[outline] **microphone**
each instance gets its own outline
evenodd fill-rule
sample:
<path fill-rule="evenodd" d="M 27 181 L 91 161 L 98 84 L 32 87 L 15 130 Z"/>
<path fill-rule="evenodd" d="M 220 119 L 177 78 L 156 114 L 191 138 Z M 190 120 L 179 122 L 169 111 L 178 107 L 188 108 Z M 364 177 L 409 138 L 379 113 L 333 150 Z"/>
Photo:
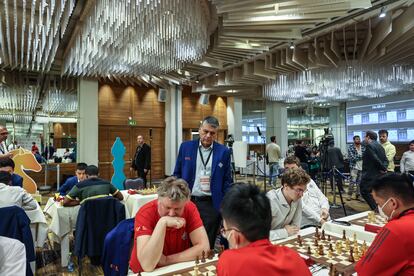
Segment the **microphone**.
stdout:
<path fill-rule="evenodd" d="M 260 128 L 261 127 L 257 126 L 257 131 L 260 137 L 261 135 L 262 137 L 262 134 L 260 130 Z"/>
<path fill-rule="evenodd" d="M 152 137 L 152 128 L 150 128 L 149 131 L 149 136 Z"/>

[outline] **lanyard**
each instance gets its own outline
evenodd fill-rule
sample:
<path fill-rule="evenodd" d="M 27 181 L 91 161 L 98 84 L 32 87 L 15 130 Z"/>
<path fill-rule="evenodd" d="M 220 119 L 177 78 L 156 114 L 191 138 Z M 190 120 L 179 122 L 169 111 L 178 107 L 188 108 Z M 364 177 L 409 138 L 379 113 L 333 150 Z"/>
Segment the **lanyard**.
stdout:
<path fill-rule="evenodd" d="M 0 146 L 0 150 L 4 155 L 6 153 L 4 147 L 3 148 L 3 144 L 1 141 Z"/>
<path fill-rule="evenodd" d="M 206 169 L 206 167 L 209 161 L 212 154 L 212 149 L 211 149 L 206 161 L 205 163 L 204 158 L 202 153 L 201 148 L 201 147 L 199 147 L 199 152 L 202 164 L 203 164 L 205 171 Z"/>

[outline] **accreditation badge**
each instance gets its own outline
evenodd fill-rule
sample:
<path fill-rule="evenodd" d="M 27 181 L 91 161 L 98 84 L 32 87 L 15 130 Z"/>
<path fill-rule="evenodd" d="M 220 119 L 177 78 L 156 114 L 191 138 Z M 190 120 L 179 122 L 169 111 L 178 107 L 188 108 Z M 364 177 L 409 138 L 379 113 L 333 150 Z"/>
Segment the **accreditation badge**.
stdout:
<path fill-rule="evenodd" d="M 200 177 L 200 183 L 201 191 L 203 192 L 210 193 L 210 177 L 205 170 L 202 170 Z"/>

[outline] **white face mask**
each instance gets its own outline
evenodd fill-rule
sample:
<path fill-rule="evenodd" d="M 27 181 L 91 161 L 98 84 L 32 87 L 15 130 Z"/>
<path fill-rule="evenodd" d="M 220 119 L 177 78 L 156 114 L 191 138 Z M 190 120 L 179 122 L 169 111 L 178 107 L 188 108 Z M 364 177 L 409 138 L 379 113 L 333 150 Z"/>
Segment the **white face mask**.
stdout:
<path fill-rule="evenodd" d="M 384 212 L 383 209 L 387 204 L 390 200 L 392 198 L 390 198 L 381 206 L 378 205 L 378 209 L 380 216 L 384 218 L 388 221 L 392 219 L 393 213 L 394 215 L 395 210 L 393 210 L 391 214 L 389 215 L 391 216 L 387 216 Z"/>

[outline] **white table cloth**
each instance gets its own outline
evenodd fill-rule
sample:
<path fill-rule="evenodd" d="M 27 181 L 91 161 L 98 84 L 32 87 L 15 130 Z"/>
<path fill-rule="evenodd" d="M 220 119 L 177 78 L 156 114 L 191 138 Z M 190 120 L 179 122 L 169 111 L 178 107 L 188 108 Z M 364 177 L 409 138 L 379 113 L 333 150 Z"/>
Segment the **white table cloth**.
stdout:
<path fill-rule="evenodd" d="M 353 224 L 350 226 L 341 225 L 333 223 L 332 221 L 327 221 L 329 222 L 324 223 L 323 227 L 321 228 L 325 230 L 325 231 L 335 233 L 341 236 L 344 229 L 346 231 L 346 235 L 350 237 L 353 237 L 354 233 L 356 234 L 358 240 L 365 241 L 368 243 L 372 243 L 372 242 L 375 238 L 376 234 L 374 233 L 365 231 L 364 227 L 357 225 Z M 366 212 L 359 213 L 338 219 L 336 219 L 340 221 L 344 221 L 348 222 L 362 217 L 367 216 L 370 211 L 366 211 Z"/>
<path fill-rule="evenodd" d="M 139 209 L 144 205 L 149 202 L 153 200 L 158 198 L 158 194 L 148 195 L 144 195 L 136 194 L 130 195 L 127 190 L 122 190 L 121 193 L 123 194 L 124 200 L 122 201 L 125 205 L 127 210 L 128 210 L 129 216 L 126 217 L 129 218 L 134 218 Z"/>
<path fill-rule="evenodd" d="M 47 237 L 48 227 L 45 216 L 39 204 L 37 204 L 37 208 L 34 210 L 25 211 L 31 222 L 30 226 L 33 238 L 33 240 L 35 247 L 43 247 L 45 241 Z"/>

